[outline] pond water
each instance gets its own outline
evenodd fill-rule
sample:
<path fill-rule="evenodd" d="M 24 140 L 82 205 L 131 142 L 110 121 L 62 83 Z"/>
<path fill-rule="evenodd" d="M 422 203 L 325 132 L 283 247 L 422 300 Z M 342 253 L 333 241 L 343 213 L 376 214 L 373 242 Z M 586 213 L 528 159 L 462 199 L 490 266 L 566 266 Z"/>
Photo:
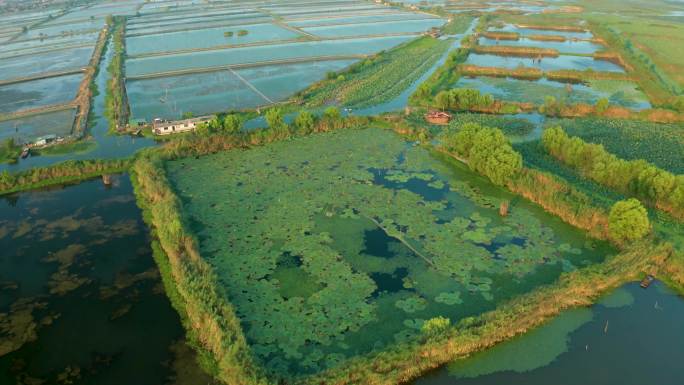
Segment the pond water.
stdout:
<path fill-rule="evenodd" d="M 187 23 L 180 21 L 176 22 L 162 23 L 159 25 L 153 25 L 149 26 L 145 23 L 138 28 L 132 29 L 127 33 L 127 37 L 134 37 L 143 35 L 187 31 L 198 30 L 215 27 L 224 27 L 228 30 L 235 28 L 239 28 L 247 24 L 254 24 L 267 23 L 273 20 L 270 16 L 255 14 L 255 16 L 248 18 L 241 15 L 238 17 L 232 16 L 208 17 L 199 18 L 192 23 Z"/>
<path fill-rule="evenodd" d="M 90 46 L 38 53 L 32 55 L 20 56 L 4 59 L 0 62 L 0 80 L 6 80 L 31 76 L 54 71 L 77 70 L 87 65 L 91 57 L 94 46 Z"/>
<path fill-rule="evenodd" d="M 4 113 L 19 110 L 69 102 L 75 97 L 80 83 L 83 77 L 82 73 L 64 76 L 42 79 L 26 82 L 0 86 L 0 113 Z"/>
<path fill-rule="evenodd" d="M 246 44 L 258 42 L 267 42 L 280 40 L 295 39 L 303 35 L 272 24 L 258 24 L 254 25 L 242 26 L 232 28 L 228 27 L 223 27 L 176 32 L 163 34 L 148 35 L 126 38 L 126 54 L 133 56 L 142 54 L 215 47 L 230 45 Z M 249 33 L 244 36 L 238 36 L 238 30 L 243 30 Z M 227 37 L 223 34 L 229 31 L 233 33 L 233 37 Z"/>
<path fill-rule="evenodd" d="M 71 133 L 75 115 L 75 109 L 67 109 L 59 111 L 24 117 L 24 118 L 0 121 L 0 142 L 8 138 L 13 138 L 19 143 L 33 142 L 36 138 L 46 135 L 53 134 L 60 136 L 67 136 Z"/>
<path fill-rule="evenodd" d="M 39 39 L 19 41 L 14 41 L 10 43 L 0 45 L 0 57 L 5 58 L 22 55 L 38 53 L 45 50 L 62 49 L 74 48 L 76 46 L 86 44 L 94 44 L 99 34 L 94 32 L 89 34 L 81 34 L 61 37 L 54 37 L 43 39 Z"/>
<path fill-rule="evenodd" d="M 425 31 L 433 27 L 437 27 L 444 24 L 444 20 L 438 19 L 425 19 L 423 20 L 410 20 L 366 23 L 311 27 L 303 28 L 305 31 L 317 36 L 325 38 L 334 38 L 346 36 L 380 35 L 398 33 L 416 33 Z"/>
<path fill-rule="evenodd" d="M 415 20 L 434 19 L 426 15 L 419 15 L 411 13 L 397 13 L 386 13 L 374 15 L 357 16 L 329 17 L 317 19 L 303 19 L 305 20 L 292 19 L 288 20 L 287 24 L 296 27 L 309 27 L 329 25 L 337 25 L 363 23 Z"/>
<path fill-rule="evenodd" d="M 63 24 L 50 25 L 42 26 L 38 28 L 30 28 L 26 33 L 21 35 L 20 39 L 31 39 L 40 37 L 41 35 L 50 36 L 70 35 L 74 34 L 87 33 L 101 29 L 104 26 L 105 22 L 104 18 L 99 18 L 93 20 L 81 21 Z"/>
<path fill-rule="evenodd" d="M 351 65 L 354 61 L 342 60 L 255 67 L 232 71 L 228 70 L 168 77 L 134 80 L 127 81 L 127 90 L 131 105 L 133 118 L 143 118 L 149 121 L 154 118 L 178 119 L 186 112 L 192 112 L 196 115 L 209 114 L 233 109 L 238 110 L 267 105 L 287 98 L 295 92 L 305 88 L 314 82 L 323 79 L 329 71 L 338 71 Z M 245 81 L 249 83 L 253 87 L 248 86 Z"/>
<path fill-rule="evenodd" d="M 523 67 L 538 68 L 544 71 L 565 70 L 574 70 L 583 71 L 589 69 L 596 71 L 616 72 L 625 73 L 624 69 L 618 65 L 608 61 L 600 60 L 595 60 L 591 57 L 566 55 L 561 55 L 555 58 L 545 57 L 539 62 L 531 58 L 524 58 L 508 56 L 502 56 L 490 54 L 479 54 L 471 53 L 465 63 L 478 66 L 497 67 L 512 69 Z"/>
<path fill-rule="evenodd" d="M 251 63 L 267 62 L 275 60 L 283 60 L 305 58 L 313 58 L 321 56 L 372 54 L 379 51 L 393 47 L 412 38 L 411 36 L 364 38 L 344 40 L 307 42 L 238 48 L 210 51 L 142 58 L 126 61 L 126 74 L 131 77 L 163 72 Z"/>
<path fill-rule="evenodd" d="M 600 98 L 606 98 L 613 104 L 638 110 L 651 108 L 647 98 L 637 87 L 635 83 L 630 82 L 606 80 L 593 82 L 589 85 L 564 83 L 548 80 L 544 78 L 533 81 L 505 78 L 478 77 L 474 78 L 462 77 L 452 87 L 459 88 L 468 88 L 477 89 L 486 94 L 490 94 L 496 99 L 519 102 L 528 102 L 536 104 L 543 104 L 546 96 L 552 96 L 559 100 L 563 100 L 573 104 L 578 103 L 595 104 Z"/>
<path fill-rule="evenodd" d="M 508 24 L 503 27 L 498 28 L 496 27 L 488 29 L 490 31 L 494 31 L 513 32 L 518 33 L 522 35 L 546 35 L 563 36 L 569 39 L 589 39 L 594 38 L 590 31 L 580 32 L 561 31 L 525 28 L 520 28 L 512 24 Z"/>
<path fill-rule="evenodd" d="M 184 214 L 198 237 L 202 254 L 216 271 L 219 283 L 230 296 L 257 356 L 271 372 L 285 375 L 315 372 L 338 364 L 341 360 L 418 336 L 423 322 L 439 315 L 456 321 L 489 310 L 502 301 L 556 279 L 561 272 L 598 262 L 613 251 L 607 245 L 587 239 L 583 234 L 540 209 L 493 186 L 459 165 L 403 141 L 392 132 L 369 129 L 317 135 L 244 151 L 233 151 L 192 159 L 183 159 L 166 164 L 171 180 L 184 203 Z M 503 200 L 514 201 L 508 217 L 498 216 L 498 205 Z"/>
<path fill-rule="evenodd" d="M 649 384 L 676 385 L 681 384 L 682 375 L 681 358 L 684 354 L 684 330 L 678 320 L 684 319 L 684 300 L 658 282 L 646 291 L 634 283 L 621 287 L 593 307 L 567 311 L 541 327 L 464 360 L 457 361 L 414 382 L 413 385 L 478 385 L 511 384 L 542 385 L 552 384 L 565 385 L 588 384 L 617 385 L 632 385 Z"/>
<path fill-rule="evenodd" d="M 99 179 L 77 185 L 6 196 L 0 199 L 0 246 L 3 251 L 0 256 L 0 384 L 50 383 L 55 384 L 176 384 L 206 384 L 211 383 L 197 366 L 194 352 L 184 343 L 184 332 L 177 313 L 171 306 L 164 292 L 157 268 L 152 257 L 148 232 L 135 203 L 128 175 L 114 176 L 112 187 L 105 187 Z"/>
<path fill-rule="evenodd" d="M 542 41 L 522 38 L 518 40 L 499 40 L 491 39 L 484 37 L 480 37 L 477 44 L 491 46 L 491 45 L 512 46 L 531 47 L 551 49 L 555 49 L 561 53 L 578 54 L 590 54 L 604 49 L 604 46 L 587 41 L 579 41 L 567 40 L 564 42 Z"/>

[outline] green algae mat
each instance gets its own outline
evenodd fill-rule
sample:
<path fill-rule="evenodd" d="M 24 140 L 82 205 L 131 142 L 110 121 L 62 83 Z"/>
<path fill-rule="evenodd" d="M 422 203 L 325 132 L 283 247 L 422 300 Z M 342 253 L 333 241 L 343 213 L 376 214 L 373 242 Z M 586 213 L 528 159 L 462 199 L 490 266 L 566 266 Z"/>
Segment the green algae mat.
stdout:
<path fill-rule="evenodd" d="M 594 241 L 537 208 L 500 190 L 461 166 L 412 143 L 408 143 L 394 133 L 376 128 L 314 135 L 245 150 L 237 150 L 167 162 L 168 176 L 183 205 L 183 216 L 199 240 L 201 256 L 214 268 L 225 297 L 233 304 L 255 357 L 273 376 L 288 377 L 313 373 L 332 367 L 350 357 L 382 349 L 394 343 L 420 337 L 423 322 L 437 316 L 448 317 L 453 323 L 495 308 L 496 304 L 555 280 L 561 272 L 601 261 L 612 249 Z M 499 206 L 502 201 L 512 201 L 508 215 L 500 217 Z"/>

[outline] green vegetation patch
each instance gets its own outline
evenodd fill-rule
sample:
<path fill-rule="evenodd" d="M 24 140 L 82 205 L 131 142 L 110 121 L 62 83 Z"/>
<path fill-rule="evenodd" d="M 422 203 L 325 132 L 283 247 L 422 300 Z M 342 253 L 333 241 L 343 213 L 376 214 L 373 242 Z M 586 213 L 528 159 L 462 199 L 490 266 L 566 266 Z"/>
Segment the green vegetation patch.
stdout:
<path fill-rule="evenodd" d="M 245 150 L 236 150 L 167 162 L 169 178 L 184 205 L 183 217 L 198 238 L 202 257 L 212 266 L 224 294 L 234 306 L 254 355 L 272 376 L 289 378 L 333 367 L 345 359 L 420 337 L 427 321 L 440 316 L 454 322 L 493 308 L 498 304 L 556 279 L 560 273 L 601 260 L 606 249 L 524 201 L 515 202 L 505 217 L 499 216 L 499 204 L 513 197 L 462 168 L 405 141 L 393 133 L 375 128 L 314 135 Z"/>
<path fill-rule="evenodd" d="M 423 37 L 411 41 L 390 51 L 385 52 L 354 65 L 346 72 L 338 75 L 333 73 L 328 74 L 329 79 L 312 88 L 304 97 L 306 104 L 312 106 L 318 106 L 331 103 L 357 108 L 372 106 L 385 102 L 399 95 L 434 65 L 453 43 L 452 39 L 440 40 L 429 37 Z"/>
<path fill-rule="evenodd" d="M 662 124 L 639 121 L 584 118 L 580 119 L 564 119 L 547 121 L 549 126 L 560 125 L 570 136 L 577 136 L 588 142 L 601 144 L 610 152 L 621 158 L 629 160 L 643 159 L 659 167 L 676 174 L 684 174 L 684 130 L 681 124 Z"/>

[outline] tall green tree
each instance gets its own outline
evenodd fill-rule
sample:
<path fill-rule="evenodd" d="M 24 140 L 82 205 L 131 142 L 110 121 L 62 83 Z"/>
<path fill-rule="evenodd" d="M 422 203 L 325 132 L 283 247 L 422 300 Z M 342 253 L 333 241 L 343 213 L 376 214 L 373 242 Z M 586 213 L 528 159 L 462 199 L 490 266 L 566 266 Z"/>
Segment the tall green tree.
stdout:
<path fill-rule="evenodd" d="M 616 202 L 611 209 L 609 216 L 609 231 L 612 238 L 621 243 L 634 241 L 645 237 L 650 231 L 650 224 L 647 211 L 637 199 L 631 198 L 629 199 Z"/>

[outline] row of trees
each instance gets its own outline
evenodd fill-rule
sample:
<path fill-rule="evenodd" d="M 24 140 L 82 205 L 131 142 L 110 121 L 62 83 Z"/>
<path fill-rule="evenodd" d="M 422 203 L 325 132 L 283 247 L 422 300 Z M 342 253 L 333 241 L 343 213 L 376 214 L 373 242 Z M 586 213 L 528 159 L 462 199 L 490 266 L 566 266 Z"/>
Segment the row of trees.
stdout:
<path fill-rule="evenodd" d="M 500 129 L 481 126 L 475 123 L 469 123 L 462 126 L 459 131 L 446 133 L 443 138 L 444 147 L 447 151 L 455 153 L 467 162 L 470 168 L 485 176 L 498 185 L 503 185 L 522 170 L 522 156 L 512 148 L 511 144 Z"/>
<path fill-rule="evenodd" d="M 471 110 L 477 108 L 490 108 L 494 102 L 494 100 L 490 94 L 482 94 L 478 89 L 457 88 L 455 89 L 440 91 L 435 97 L 435 105 L 442 110 Z"/>
<path fill-rule="evenodd" d="M 581 138 L 568 136 L 561 127 L 553 127 L 545 130 L 542 136 L 542 143 L 545 149 L 554 157 L 577 170 L 584 176 L 608 187 L 627 195 L 633 196 L 650 203 L 678 217 L 684 217 L 684 175 L 675 175 L 659 168 L 643 160 L 623 160 L 605 150 L 603 146 L 599 144 L 586 143 Z"/>

